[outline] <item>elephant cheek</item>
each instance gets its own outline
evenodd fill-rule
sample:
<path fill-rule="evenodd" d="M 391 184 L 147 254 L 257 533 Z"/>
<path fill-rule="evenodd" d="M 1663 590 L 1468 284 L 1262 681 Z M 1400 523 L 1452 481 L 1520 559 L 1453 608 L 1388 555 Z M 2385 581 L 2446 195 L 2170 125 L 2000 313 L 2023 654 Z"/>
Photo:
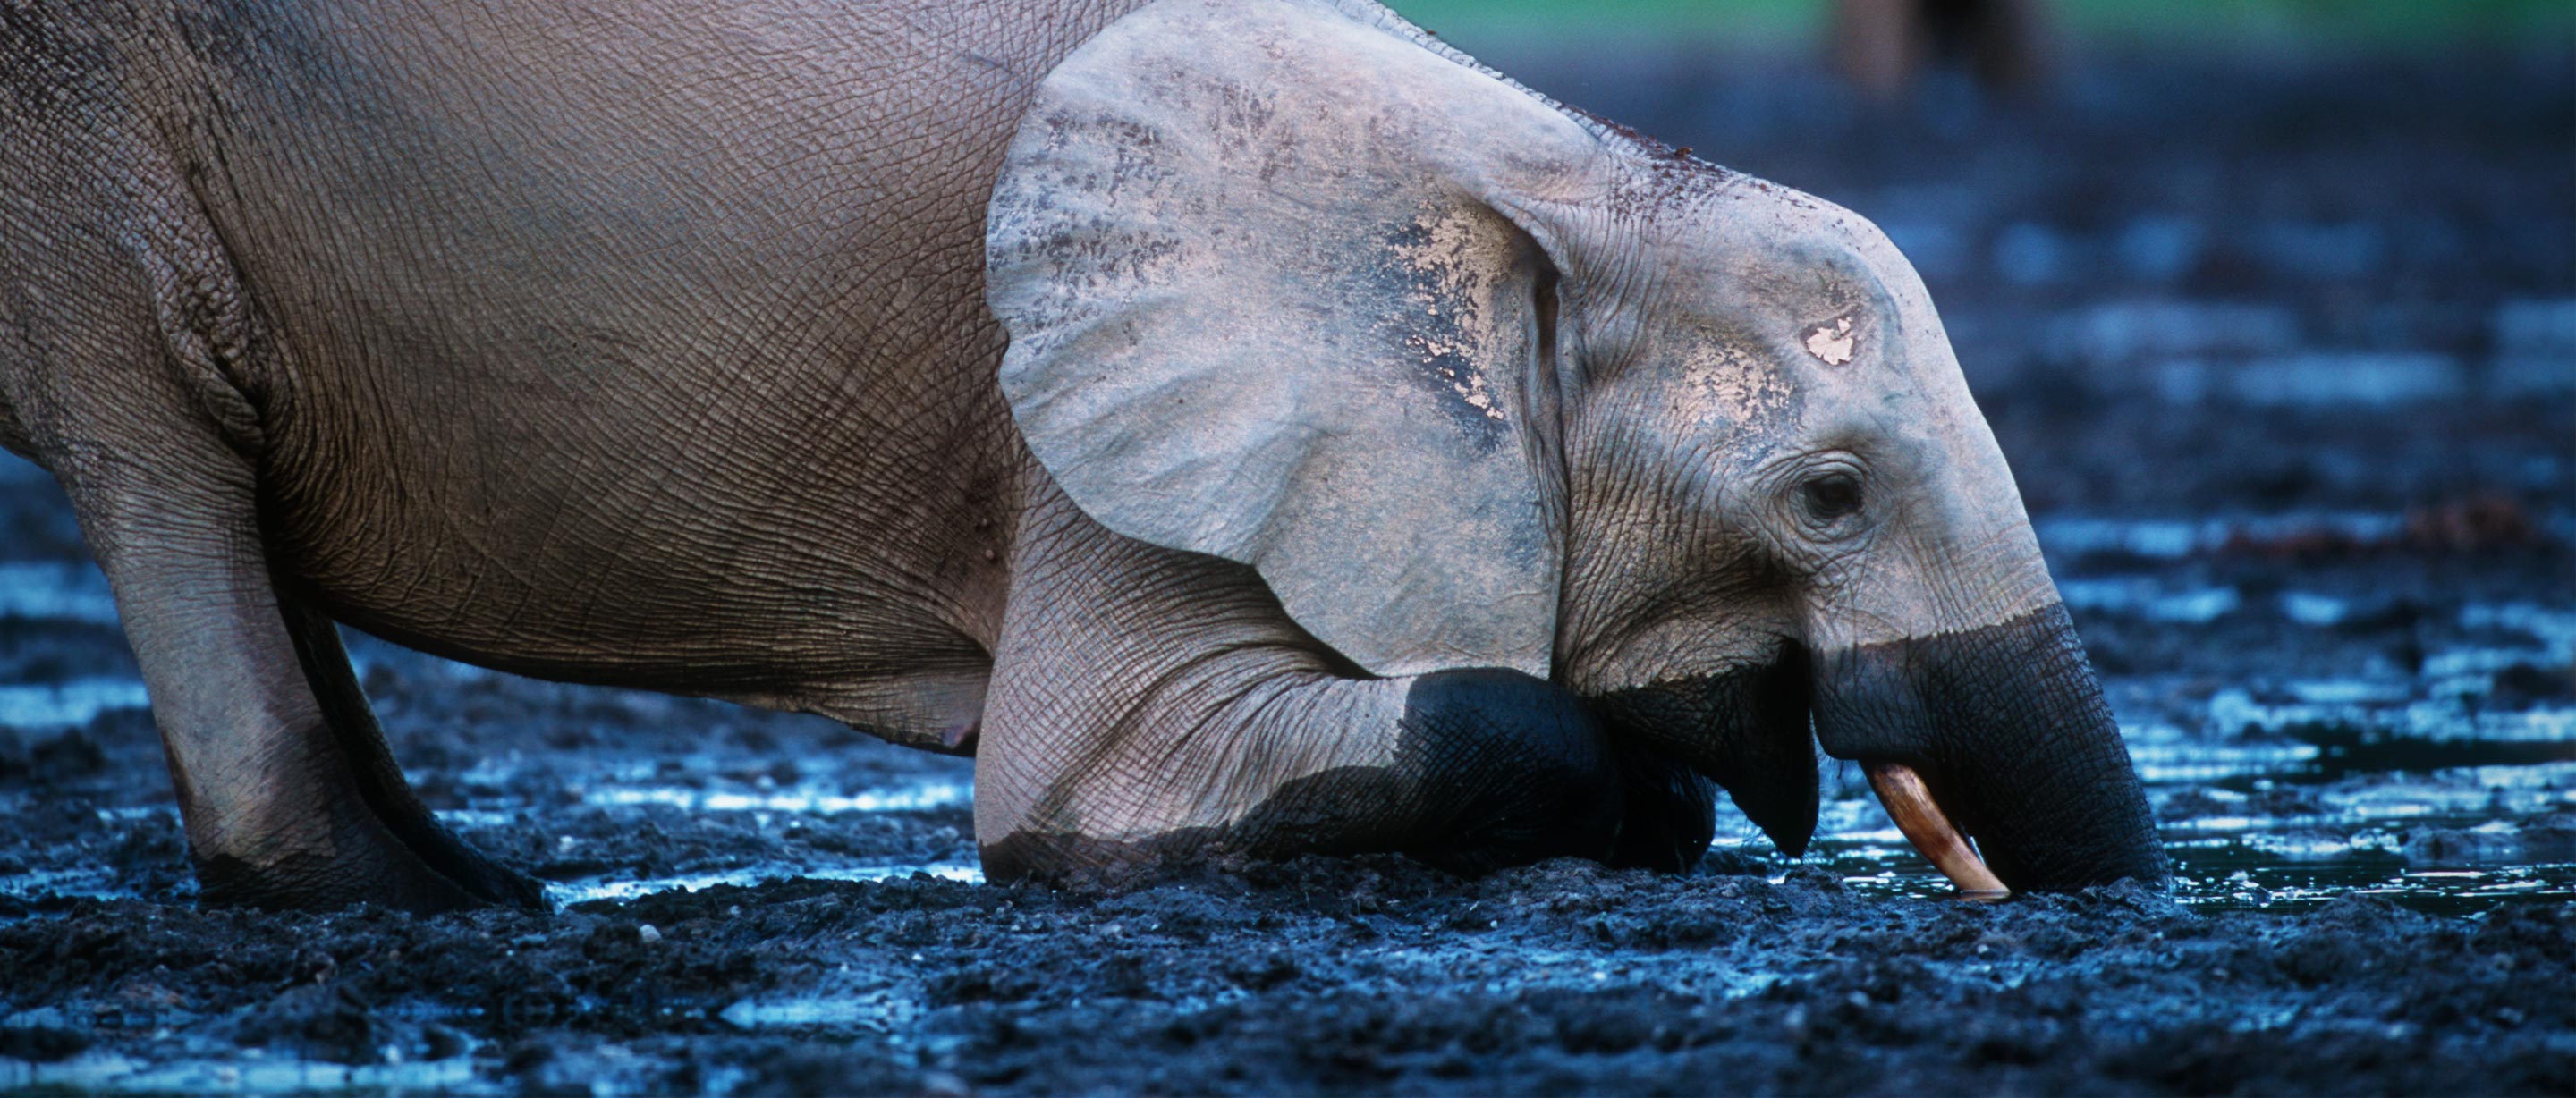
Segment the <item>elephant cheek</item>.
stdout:
<path fill-rule="evenodd" d="M 1869 763 L 1883 799 L 1910 785 L 1921 795 L 1890 800 L 1890 814 L 1935 836 L 1952 825 L 1972 838 L 1996 876 L 2015 890 L 2065 890 L 2127 877 L 2161 883 L 2170 872 L 2124 743 L 2062 605 L 2052 605 L 1996 625 L 1827 653 L 1821 657 L 1815 699 L 1815 732 L 1828 754 Z"/>
<path fill-rule="evenodd" d="M 1819 803 L 1818 773 L 1809 726 L 1811 672 L 1803 650 L 1792 645 L 1773 663 L 1614 691 L 1593 699 L 1592 708 L 1612 737 L 1646 745 L 1700 772 L 1727 790 L 1736 804 L 1786 855 L 1802 856 L 1816 825 Z"/>

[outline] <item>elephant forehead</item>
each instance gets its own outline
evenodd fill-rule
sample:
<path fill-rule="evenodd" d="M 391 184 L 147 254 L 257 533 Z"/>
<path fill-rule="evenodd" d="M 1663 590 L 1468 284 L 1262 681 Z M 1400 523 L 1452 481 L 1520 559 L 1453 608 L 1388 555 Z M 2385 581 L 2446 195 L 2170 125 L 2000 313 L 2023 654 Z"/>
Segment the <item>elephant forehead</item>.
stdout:
<path fill-rule="evenodd" d="M 1699 200 L 1690 213 L 1659 224 L 1645 238 L 1657 261 L 1648 265 L 1666 285 L 1660 292 L 1688 308 L 1771 321 L 1815 362 L 1834 367 L 1861 360 L 1872 327 L 1904 328 L 1922 295 L 1911 266 L 1877 228 L 1859 215 L 1784 188 L 1739 188 Z"/>
<path fill-rule="evenodd" d="M 1851 317 L 1846 315 L 1835 318 L 1830 324 L 1818 324 L 1809 329 L 1801 344 L 1810 355 L 1828 366 L 1842 366 L 1851 363 L 1856 357 L 1859 337 L 1853 326 Z"/>

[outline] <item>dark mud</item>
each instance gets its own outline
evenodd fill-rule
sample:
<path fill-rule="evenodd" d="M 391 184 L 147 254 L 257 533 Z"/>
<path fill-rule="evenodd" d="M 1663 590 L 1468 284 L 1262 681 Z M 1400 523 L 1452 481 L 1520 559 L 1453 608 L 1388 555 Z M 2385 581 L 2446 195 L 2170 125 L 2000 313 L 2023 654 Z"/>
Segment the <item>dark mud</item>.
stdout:
<path fill-rule="evenodd" d="M 23 466 L 0 477 L 0 1091 L 918 1092 L 2576 1093 L 2576 326 L 2576 71 L 2564 50 L 2403 63 L 2096 62 L 2044 103 L 1997 107 L 1937 82 L 1916 106 L 1877 112 L 1787 65 L 1630 65 L 1624 75 L 1497 57 L 1544 89 L 1879 219 L 1926 271 L 2138 759 L 2182 879 L 2169 895 L 2122 887 L 1990 905 L 1959 904 L 1894 837 L 1848 767 L 1827 762 L 1827 812 L 1805 864 L 1782 861 L 1728 808 L 1709 863 L 1682 877 L 1555 862 L 1462 881 L 1393 857 L 1239 866 L 1100 897 L 976 883 L 968 763 L 898 750 L 825 722 L 683 699 L 528 682 L 353 639 L 364 682 L 423 798 L 476 844 L 548 880 L 557 913 L 271 915 L 198 909 L 135 669 L 58 493 Z"/>
<path fill-rule="evenodd" d="M 1462 883 L 1406 862 L 1363 859 L 1263 867 L 1102 899 L 926 879 L 866 883 L 795 881 L 593 904 L 553 917 L 497 913 L 422 920 L 376 912 L 311 917 L 208 912 L 143 900 L 74 900 L 0 931 L 0 972 L 26 1010 L 0 1036 L 13 1056 L 55 1061 L 18 1077 L 76 1085 L 109 1082 L 102 1052 L 202 1073 L 161 1078 L 183 1090 L 244 1080 L 263 1057 L 298 1059 L 311 1082 L 545 1091 L 916 1092 L 1894 1092 L 2569 1092 L 2576 1055 L 2576 914 L 2563 905 L 2507 905 L 2476 921 L 2419 915 L 2378 898 L 2345 897 L 2302 917 L 2193 914 L 2165 896 L 2123 887 L 1993 906 L 1860 896 L 1826 872 L 1673 878 L 1559 862 Z"/>

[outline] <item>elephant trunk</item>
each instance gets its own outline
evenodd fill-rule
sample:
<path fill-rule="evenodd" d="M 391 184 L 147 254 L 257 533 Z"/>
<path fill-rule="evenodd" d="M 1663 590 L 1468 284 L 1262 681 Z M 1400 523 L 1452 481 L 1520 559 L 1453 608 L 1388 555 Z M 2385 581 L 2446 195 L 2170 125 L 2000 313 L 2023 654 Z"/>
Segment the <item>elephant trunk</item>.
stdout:
<path fill-rule="evenodd" d="M 1815 733 L 1829 755 L 1863 761 L 1878 792 L 1910 839 L 1966 891 L 1991 891 L 1999 883 L 2015 890 L 2068 890 L 2125 878 L 2163 884 L 2170 873 L 2136 772 L 2062 604 L 2053 604 L 1999 625 L 1844 650 L 1820 655 L 1814 709 Z M 1973 839 L 1993 877 L 1982 877 L 1959 832 Z"/>
<path fill-rule="evenodd" d="M 1676 679 L 1614 692 L 1594 699 L 1594 712 L 1613 735 L 1634 745 L 1634 750 L 1671 759 L 1726 789 L 1739 809 L 1791 858 L 1802 855 L 1813 835 L 1819 811 L 1819 784 L 1809 724 L 1810 694 L 1815 676 L 1805 650 L 1790 644 L 1766 659 L 1718 674 Z M 1693 861 L 1707 844 L 1703 841 L 1682 860 Z"/>

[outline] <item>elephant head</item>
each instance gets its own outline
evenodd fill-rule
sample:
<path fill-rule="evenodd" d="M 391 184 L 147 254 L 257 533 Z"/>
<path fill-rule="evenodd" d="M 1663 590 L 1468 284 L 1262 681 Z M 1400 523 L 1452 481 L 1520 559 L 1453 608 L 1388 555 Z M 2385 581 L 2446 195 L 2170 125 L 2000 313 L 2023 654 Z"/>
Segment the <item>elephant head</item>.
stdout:
<path fill-rule="evenodd" d="M 1804 849 L 1818 811 L 1814 746 L 1863 763 L 1899 824 L 1964 888 L 1998 888 L 1961 835 L 1972 836 L 2004 885 L 2041 889 L 2167 874 L 2139 784 L 2044 565 L 2014 485 L 1916 273 L 1872 225 L 1834 205 L 1700 162 L 1562 107 L 1492 74 L 1365 0 L 1159 0 L 1094 37 L 1049 74 L 1008 156 L 988 210 L 988 297 L 1013 336 L 1000 379 L 1030 448 L 1076 505 L 1120 535 L 1252 565 L 1297 624 L 1370 675 L 1500 666 L 1549 680 L 1584 697 L 1614 735 L 1649 745 L 1715 779 L 1789 853 Z"/>

